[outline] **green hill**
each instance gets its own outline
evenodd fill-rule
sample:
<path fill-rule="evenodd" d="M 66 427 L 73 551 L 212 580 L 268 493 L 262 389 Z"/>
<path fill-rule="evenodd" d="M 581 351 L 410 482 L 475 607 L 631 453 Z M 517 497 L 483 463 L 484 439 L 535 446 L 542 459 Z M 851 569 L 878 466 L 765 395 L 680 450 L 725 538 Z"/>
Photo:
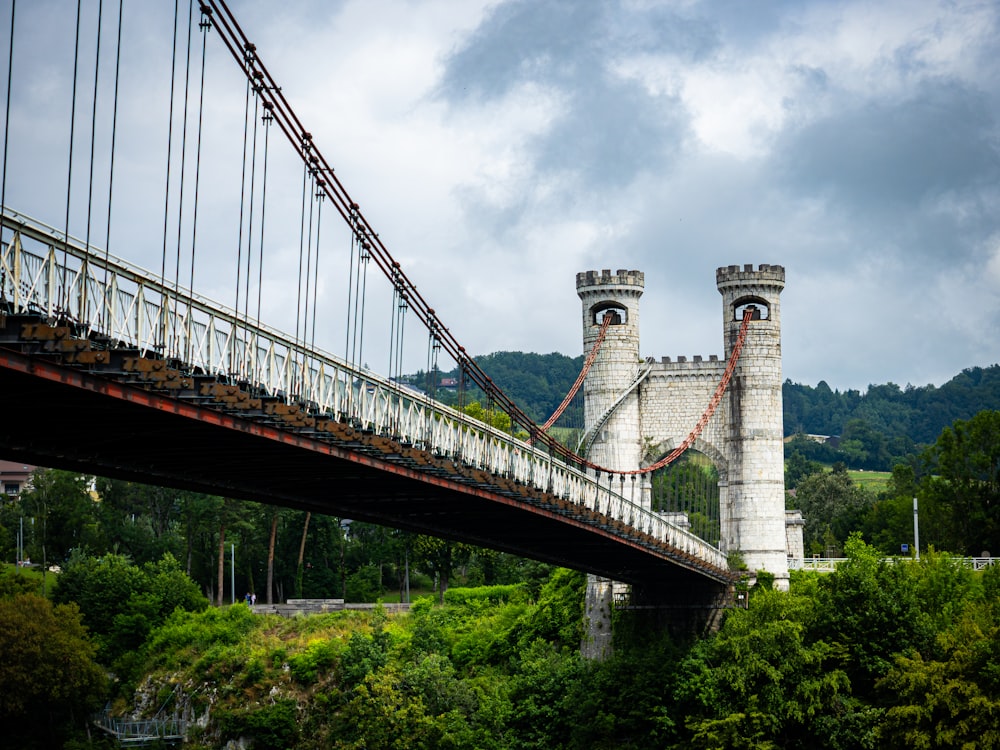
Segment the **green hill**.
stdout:
<path fill-rule="evenodd" d="M 983 409 L 1000 409 L 1000 365 L 966 368 L 942 386 L 901 387 L 893 383 L 870 385 L 864 393 L 857 390 L 835 391 L 823 380 L 814 387 L 786 380 L 783 385 L 784 429 L 786 437 L 801 433 L 840 436 L 857 450 L 832 460 L 844 460 L 853 468 L 890 470 L 895 460 L 918 451 L 920 447 L 934 442 L 943 429 L 958 419 L 968 419 Z M 573 358 L 556 353 L 495 352 L 477 357 L 476 362 L 520 408 L 537 422 L 543 422 L 558 406 L 582 369 L 583 355 Z M 558 424 L 573 427 L 583 427 L 582 401 L 578 396 Z M 459 395 L 456 388 L 438 388 L 435 395 L 447 403 L 456 403 Z M 478 389 L 470 388 L 462 394 L 465 402 L 484 401 L 486 396 Z M 458 369 L 440 373 L 440 379 L 458 379 Z M 414 384 L 425 382 L 424 372 L 409 377 Z"/>

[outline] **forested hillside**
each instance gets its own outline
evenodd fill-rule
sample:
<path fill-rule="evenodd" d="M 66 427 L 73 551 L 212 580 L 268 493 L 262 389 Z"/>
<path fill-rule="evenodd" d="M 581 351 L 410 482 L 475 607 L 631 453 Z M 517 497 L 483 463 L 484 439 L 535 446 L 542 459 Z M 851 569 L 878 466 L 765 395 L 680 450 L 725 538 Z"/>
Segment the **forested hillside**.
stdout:
<path fill-rule="evenodd" d="M 845 441 L 851 441 L 846 452 L 814 457 L 821 460 L 841 460 L 853 468 L 891 470 L 893 465 L 934 442 L 943 429 L 958 419 L 968 419 L 983 409 L 1000 409 L 1000 365 L 974 367 L 964 370 L 942 386 L 901 387 L 892 383 L 871 386 L 863 393 L 857 390 L 834 390 L 824 380 L 814 387 L 786 380 L 783 385 L 784 435 L 813 434 L 843 437 Z M 558 406 L 571 387 L 583 364 L 583 356 L 571 358 L 555 353 L 543 355 L 519 352 L 498 352 L 476 358 L 477 362 L 502 390 L 530 416 L 539 422 L 544 421 Z M 582 428 L 582 403 L 571 405 L 560 423 Z M 437 388 L 434 395 L 450 403 L 458 402 L 457 388 Z M 485 395 L 477 389 L 471 388 L 462 393 L 463 402 L 484 401 Z M 458 370 L 440 374 L 441 379 L 459 379 Z M 426 382 L 425 374 L 419 373 L 411 377 L 413 384 Z"/>
<path fill-rule="evenodd" d="M 828 435 L 842 435 L 850 420 L 860 419 L 869 427 L 890 439 L 905 436 L 920 444 L 928 444 L 934 441 L 943 429 L 958 419 L 968 419 L 981 410 L 1000 408 L 1000 365 L 975 367 L 964 370 L 942 386 L 900 387 L 896 384 L 870 385 L 864 395 L 856 390 L 836 391 L 823 380 L 815 387 L 785 381 L 783 388 L 785 435 L 800 433 Z"/>

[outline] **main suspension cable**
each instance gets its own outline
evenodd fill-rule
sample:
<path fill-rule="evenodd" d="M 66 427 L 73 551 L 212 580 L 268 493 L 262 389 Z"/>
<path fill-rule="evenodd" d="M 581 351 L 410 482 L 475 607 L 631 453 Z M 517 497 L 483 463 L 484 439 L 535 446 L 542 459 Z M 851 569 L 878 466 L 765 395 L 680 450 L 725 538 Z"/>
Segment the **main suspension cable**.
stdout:
<path fill-rule="evenodd" d="M 580 373 L 564 399 L 550 417 L 539 429 L 543 432 L 547 431 L 559 418 L 579 391 L 595 360 L 610 326 L 614 321 L 619 320 L 613 311 L 608 311 L 605 315 L 596 340 L 584 363 Z"/>
<path fill-rule="evenodd" d="M 512 428 L 520 427 L 553 454 L 572 466 L 605 472 L 610 470 L 598 466 L 575 454 L 548 434 L 540 431 L 534 421 L 505 394 L 497 388 L 475 360 L 469 357 L 448 328 L 442 325 L 425 299 L 398 266 L 384 243 L 361 212 L 319 149 L 311 142 L 312 138 L 292 109 L 283 92 L 257 55 L 253 69 L 260 72 L 267 84 L 266 97 L 272 105 L 276 123 L 303 160 L 305 167 L 311 161 L 317 164 L 319 171 L 330 176 L 324 189 L 334 207 L 361 242 L 361 251 L 373 260 L 387 279 L 406 294 L 408 305 L 428 330 L 435 326 L 439 332 L 441 345 L 460 367 L 463 381 L 467 377 L 484 392 L 491 393 L 498 406 L 512 418 Z M 215 11 L 220 37 L 238 63 L 243 64 L 242 48 L 250 42 L 238 23 L 225 0 L 206 0 Z M 309 149 L 302 148 L 304 139 L 309 139 Z M 360 347 L 354 353 L 360 358 Z"/>

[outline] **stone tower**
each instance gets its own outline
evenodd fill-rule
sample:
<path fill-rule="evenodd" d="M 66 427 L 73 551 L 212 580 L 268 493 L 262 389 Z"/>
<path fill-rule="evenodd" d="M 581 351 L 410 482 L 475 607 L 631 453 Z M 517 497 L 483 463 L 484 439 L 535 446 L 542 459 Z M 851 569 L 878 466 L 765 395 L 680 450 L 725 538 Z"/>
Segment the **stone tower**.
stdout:
<path fill-rule="evenodd" d="M 727 408 L 723 450 L 728 462 L 728 484 L 720 510 L 723 550 L 739 550 L 750 571 L 763 570 L 773 574 L 780 588 L 787 587 L 788 573 L 785 520 L 780 296 L 786 278 L 783 266 L 761 264 L 756 271 L 752 265 L 718 268 L 716 274 L 717 287 L 722 296 L 725 354 L 729 358 L 738 337 L 744 310 L 749 304 L 756 308 L 738 364 L 726 394 Z"/>
<path fill-rule="evenodd" d="M 765 571 L 775 576 L 777 587 L 787 588 L 788 574 L 784 485 L 780 298 L 785 276 L 783 266 L 761 264 L 717 268 L 716 285 L 722 297 L 724 355 L 663 357 L 659 362 L 641 359 L 639 345 L 639 300 L 644 290 L 644 275 L 638 271 L 592 271 L 576 274 L 577 293 L 582 303 L 584 353 L 591 351 L 606 314 L 615 316 L 584 386 L 585 420 L 589 449 L 585 455 L 594 463 L 613 471 L 629 471 L 653 464 L 683 442 L 701 418 L 725 372 L 739 334 L 745 308 L 754 306 L 746 340 L 725 395 L 692 447 L 710 458 L 719 474 L 720 539 L 708 540 L 725 552 L 739 552 L 750 571 Z M 648 509 L 650 501 L 648 474 L 634 481 L 629 478 L 615 489 Z M 602 590 L 595 578 L 588 592 L 588 613 L 593 620 L 605 595 L 610 606 L 611 583 Z M 671 518 L 672 522 L 684 524 L 687 519 Z"/>
<path fill-rule="evenodd" d="M 615 273 L 606 270 L 578 273 L 576 280 L 577 292 L 582 304 L 583 344 L 585 353 L 593 349 L 606 316 L 612 317 L 600 350 L 583 386 L 585 423 L 588 432 L 596 426 L 587 456 L 599 466 L 622 471 L 638 468 L 642 453 L 638 394 L 633 392 L 616 406 L 621 396 L 627 393 L 641 362 L 639 354 L 639 299 L 643 293 L 644 277 L 643 272 L 619 270 Z M 611 616 L 614 584 L 611 580 L 589 574 L 585 605 L 587 628 L 580 650 L 586 658 L 600 660 L 610 655 L 612 644 Z M 632 493 L 634 503 L 641 500 L 638 481 L 620 485 L 624 493 Z"/>
<path fill-rule="evenodd" d="M 585 423 L 588 428 L 602 421 L 590 444 L 588 458 L 595 463 L 610 469 L 624 471 L 637 469 L 640 464 L 642 449 L 641 425 L 638 394 L 634 391 L 615 407 L 620 397 L 627 393 L 642 364 L 639 351 L 639 300 L 644 290 L 644 273 L 637 271 L 618 270 L 614 275 L 608 269 L 599 273 L 592 271 L 576 274 L 577 293 L 582 303 L 584 352 L 591 352 L 606 316 L 613 316 L 599 353 L 583 386 Z M 628 482 L 623 493 L 627 497 L 631 496 L 633 482 Z M 639 503 L 642 497 L 637 490 L 631 500 Z"/>

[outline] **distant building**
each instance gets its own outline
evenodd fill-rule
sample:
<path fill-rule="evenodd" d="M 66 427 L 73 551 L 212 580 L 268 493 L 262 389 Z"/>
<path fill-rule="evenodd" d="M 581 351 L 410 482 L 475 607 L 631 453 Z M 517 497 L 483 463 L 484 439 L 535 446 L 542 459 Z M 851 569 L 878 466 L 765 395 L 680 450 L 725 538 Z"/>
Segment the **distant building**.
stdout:
<path fill-rule="evenodd" d="M 30 483 L 31 474 L 35 470 L 35 466 L 18 462 L 4 461 L 0 460 L 0 495 L 10 497 L 17 497 Z"/>
<path fill-rule="evenodd" d="M 458 378 L 448 377 L 450 378 L 441 378 L 440 386 L 445 388 L 454 387 L 458 386 Z"/>
<path fill-rule="evenodd" d="M 821 444 L 828 444 L 832 447 L 835 448 L 839 447 L 840 435 L 836 436 L 815 434 L 808 434 L 798 433 L 793 435 L 787 436 L 782 441 L 786 443 L 793 441 L 796 437 L 803 437 L 814 442 Z"/>

